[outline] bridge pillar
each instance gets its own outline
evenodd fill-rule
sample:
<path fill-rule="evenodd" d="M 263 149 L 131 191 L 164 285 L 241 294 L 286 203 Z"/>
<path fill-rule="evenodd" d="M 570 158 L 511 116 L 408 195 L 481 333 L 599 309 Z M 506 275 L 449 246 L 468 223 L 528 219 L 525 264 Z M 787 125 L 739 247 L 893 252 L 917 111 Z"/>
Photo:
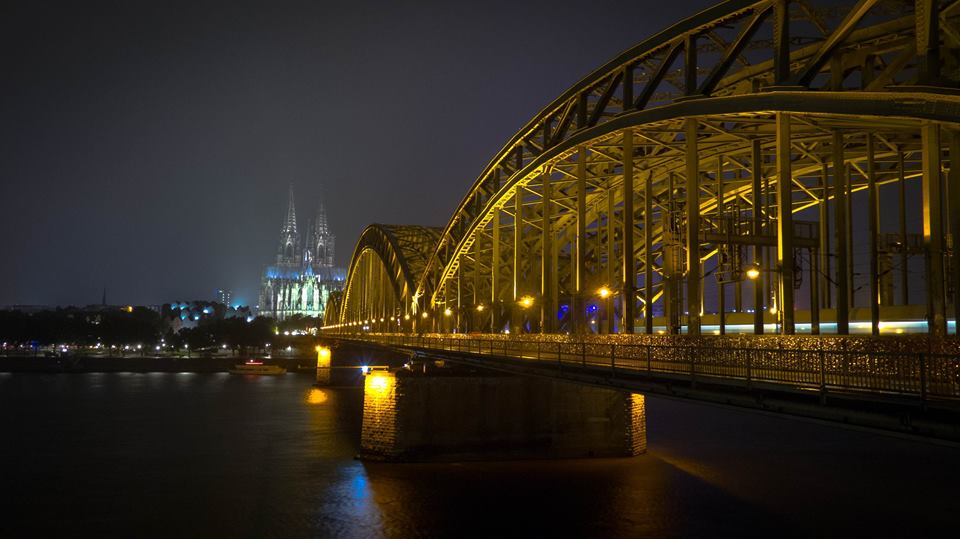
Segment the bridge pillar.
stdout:
<path fill-rule="evenodd" d="M 491 307 L 490 312 L 492 333 L 501 333 L 503 329 L 503 320 L 502 315 L 503 307 L 501 295 L 502 286 L 501 267 L 501 211 L 497 207 L 494 211 L 491 234 L 492 234 L 492 254 L 490 262 L 491 274 Z"/>
<path fill-rule="evenodd" d="M 762 152 L 761 141 L 755 139 L 752 144 L 751 167 L 752 222 L 753 226 L 754 244 L 752 249 L 753 263 L 757 269 L 763 269 L 762 248 L 760 244 L 760 237 L 762 233 L 763 220 L 762 203 L 763 194 L 762 185 Z M 754 297 L 753 301 L 754 313 L 754 334 L 764 334 L 764 289 L 762 275 L 753 279 Z"/>
<path fill-rule="evenodd" d="M 541 227 L 541 252 L 540 329 L 541 333 L 551 333 L 555 331 L 557 311 L 557 307 L 554 298 L 555 277 L 554 272 L 555 265 L 554 256 L 554 232 L 552 226 L 552 201 L 550 171 L 543 171 L 542 176 L 542 191 L 541 210 L 542 214 Z"/>
<path fill-rule="evenodd" d="M 876 176 L 874 153 L 874 139 L 871 133 L 866 134 L 868 198 L 868 239 L 869 251 L 869 291 L 870 295 L 869 302 L 871 317 L 871 333 L 878 336 L 880 332 L 880 289 L 878 239 L 880 234 L 879 211 L 879 194 Z"/>
<path fill-rule="evenodd" d="M 946 334 L 946 319 L 944 297 L 943 231 L 941 207 L 942 203 L 941 153 L 940 129 L 938 124 L 931 123 L 921 128 L 922 140 L 922 190 L 923 212 L 923 233 L 927 265 L 927 307 L 929 330 L 931 334 L 942 336 Z"/>
<path fill-rule="evenodd" d="M 653 333 L 653 305 L 654 301 L 653 286 L 653 237 L 652 233 L 654 220 L 653 216 L 652 171 L 648 171 L 645 177 L 644 186 L 644 238 L 643 242 L 644 248 L 644 321 L 645 331 L 648 335 Z M 664 239 L 661 239 L 661 245 L 665 244 Z"/>
<path fill-rule="evenodd" d="M 518 309 L 518 303 L 521 297 L 525 283 L 522 280 L 522 265 L 527 255 L 523 246 L 523 237 L 522 233 L 524 225 L 522 188 L 518 187 L 514 196 L 513 259 L 512 279 L 513 283 L 513 303 L 511 307 L 510 330 L 512 334 L 519 334 L 523 332 L 525 309 Z"/>
<path fill-rule="evenodd" d="M 686 120 L 685 132 L 686 162 L 686 215 L 687 288 L 688 335 L 700 335 L 700 321 L 702 302 L 700 256 L 700 217 L 699 190 L 700 172 L 697 139 L 698 122 L 694 117 Z"/>
<path fill-rule="evenodd" d="M 317 357 L 316 380 L 317 385 L 329 385 L 331 381 L 331 351 L 329 347 L 323 345 L 319 345 L 316 347 Z"/>
<path fill-rule="evenodd" d="M 849 333 L 849 286 L 848 277 L 849 273 L 847 222 L 847 201 L 848 197 L 843 135 L 838 129 L 833 132 L 832 153 L 832 163 L 834 179 L 833 193 L 835 214 L 834 227 L 836 238 L 836 251 L 837 255 L 836 274 L 837 291 L 836 298 L 836 325 L 838 334 L 845 335 Z"/>
<path fill-rule="evenodd" d="M 432 365 L 425 370 L 375 371 L 365 378 L 360 458 L 375 460 L 410 461 L 471 459 L 613 457 L 635 456 L 646 452 L 645 400 L 643 396 L 614 390 L 521 376 L 450 374 L 431 376 Z"/>
<path fill-rule="evenodd" d="M 586 256 L 587 244 L 586 221 L 586 182 L 587 168 L 586 163 L 587 155 L 586 148 L 582 146 L 578 148 L 577 157 L 576 214 L 576 231 L 574 265 L 573 271 L 574 275 L 573 313 L 572 319 L 573 323 L 572 334 L 582 334 L 586 332 L 585 307 L 584 297 L 586 282 Z"/>
<path fill-rule="evenodd" d="M 948 176 L 948 211 L 950 231 L 953 239 L 952 260 L 951 268 L 952 272 L 951 278 L 953 283 L 953 310 L 956 321 L 960 322 L 960 248 L 958 248 L 960 241 L 960 131 L 952 131 L 949 149 L 950 166 Z M 955 330 L 960 335 L 960 323 Z"/>
<path fill-rule="evenodd" d="M 783 113 L 776 113 L 776 122 L 777 197 L 777 235 L 778 239 L 777 266 L 779 276 L 780 316 L 782 321 L 781 333 L 787 335 L 794 334 L 794 279 L 793 218 L 793 185 L 790 136 L 790 115 Z"/>
<path fill-rule="evenodd" d="M 623 133 L 622 152 L 623 186 L 623 201 L 621 229 L 621 235 L 623 243 L 622 254 L 622 278 L 621 287 L 622 321 L 620 327 L 620 333 L 634 333 L 636 297 L 636 258 L 634 252 L 634 236 L 635 224 L 633 159 L 634 155 L 633 142 L 633 130 L 627 129 Z"/>

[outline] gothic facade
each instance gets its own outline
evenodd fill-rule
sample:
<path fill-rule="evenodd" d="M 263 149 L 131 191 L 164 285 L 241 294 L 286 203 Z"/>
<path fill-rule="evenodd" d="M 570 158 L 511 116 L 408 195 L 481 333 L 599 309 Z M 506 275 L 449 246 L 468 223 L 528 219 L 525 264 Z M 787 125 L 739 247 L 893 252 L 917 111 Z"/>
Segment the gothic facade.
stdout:
<path fill-rule="evenodd" d="M 298 229 L 293 190 L 291 185 L 287 213 L 281 230 L 279 246 L 275 264 L 268 266 L 262 275 L 259 303 L 259 314 L 281 320 L 297 314 L 314 317 L 322 317 L 327 300 L 331 293 L 342 289 L 345 279 L 345 269 L 334 266 L 335 236 L 329 229 L 324 206 L 321 201 L 314 219 L 308 225 L 302 242 Z"/>

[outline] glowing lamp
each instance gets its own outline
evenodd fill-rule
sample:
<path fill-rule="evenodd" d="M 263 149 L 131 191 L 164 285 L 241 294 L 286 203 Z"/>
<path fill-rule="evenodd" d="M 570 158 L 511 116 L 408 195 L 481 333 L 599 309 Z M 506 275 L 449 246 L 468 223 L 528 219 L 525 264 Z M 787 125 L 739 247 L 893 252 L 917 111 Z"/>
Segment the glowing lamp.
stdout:
<path fill-rule="evenodd" d="M 450 316 L 452 315 L 452 311 L 450 308 L 446 308 L 444 311 L 444 315 L 446 316 Z"/>
<path fill-rule="evenodd" d="M 610 296 L 612 292 L 611 291 L 608 287 L 604 286 L 605 287 L 601 287 L 598 291 L 598 295 L 602 298 L 605 299 L 609 297 Z"/>
<path fill-rule="evenodd" d="M 519 302 L 522 307 L 526 308 L 530 307 L 533 303 L 533 299 L 531 296 L 527 295 L 520 298 Z"/>
<path fill-rule="evenodd" d="M 760 275 L 760 269 L 754 265 L 747 268 L 746 273 L 747 277 L 752 280 L 756 280 Z"/>
<path fill-rule="evenodd" d="M 485 308 L 486 307 L 482 304 L 478 304 L 476 307 L 476 309 L 478 312 L 482 312 Z"/>

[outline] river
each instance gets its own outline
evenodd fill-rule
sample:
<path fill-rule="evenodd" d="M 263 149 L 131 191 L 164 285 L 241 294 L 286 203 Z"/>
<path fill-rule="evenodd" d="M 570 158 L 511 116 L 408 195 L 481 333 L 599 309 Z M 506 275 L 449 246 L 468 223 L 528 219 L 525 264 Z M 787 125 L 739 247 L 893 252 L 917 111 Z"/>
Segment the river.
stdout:
<path fill-rule="evenodd" d="M 76 536 L 171 537 L 671 537 L 954 536 L 960 511 L 960 449 L 774 416 L 651 397 L 647 399 L 649 453 L 632 459 L 406 464 L 365 463 L 357 460 L 362 394 L 358 388 L 312 389 L 310 376 L 244 377 L 218 373 L 0 374 L 0 514 L 0 537 Z"/>

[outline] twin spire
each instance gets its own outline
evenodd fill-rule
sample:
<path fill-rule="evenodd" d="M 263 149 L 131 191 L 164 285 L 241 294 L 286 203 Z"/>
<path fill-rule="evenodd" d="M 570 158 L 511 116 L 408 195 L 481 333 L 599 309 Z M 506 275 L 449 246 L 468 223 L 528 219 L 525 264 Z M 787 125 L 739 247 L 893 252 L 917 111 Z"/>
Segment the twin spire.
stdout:
<path fill-rule="evenodd" d="M 281 266 L 294 266 L 301 263 L 306 266 L 333 266 L 335 236 L 330 232 L 323 202 L 321 199 L 314 222 L 307 229 L 306 245 L 301 248 L 300 237 L 297 228 L 297 223 L 293 185 L 289 186 L 288 207 L 281 233 L 280 247 L 277 258 L 277 264 Z"/>

